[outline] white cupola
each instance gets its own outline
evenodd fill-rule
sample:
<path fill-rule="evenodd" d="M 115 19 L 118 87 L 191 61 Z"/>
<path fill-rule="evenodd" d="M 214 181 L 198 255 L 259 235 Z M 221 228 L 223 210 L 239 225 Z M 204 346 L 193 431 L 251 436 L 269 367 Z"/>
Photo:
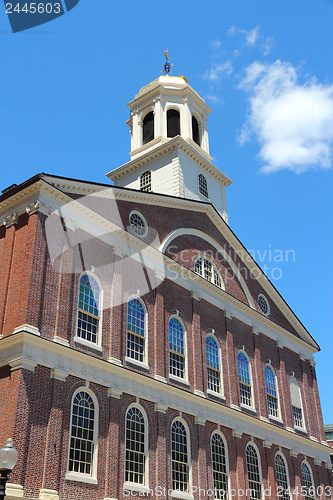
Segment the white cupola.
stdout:
<path fill-rule="evenodd" d="M 179 197 L 211 202 L 227 222 L 227 214 L 225 188 L 233 182 L 211 163 L 212 158 L 209 154 L 209 144 L 207 124 L 207 117 L 211 110 L 197 92 L 193 90 L 183 76 L 174 77 L 167 75 L 158 78 L 142 88 L 132 101 L 128 105 L 131 111 L 130 118 L 127 123 L 131 130 L 131 161 L 106 174 L 115 185 L 145 191 L 150 191 Z"/>

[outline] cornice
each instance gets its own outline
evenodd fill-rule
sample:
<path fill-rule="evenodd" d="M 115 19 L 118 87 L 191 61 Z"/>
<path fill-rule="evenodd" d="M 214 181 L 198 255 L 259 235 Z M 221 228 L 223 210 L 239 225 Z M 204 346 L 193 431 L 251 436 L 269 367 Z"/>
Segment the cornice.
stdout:
<path fill-rule="evenodd" d="M 329 462 L 330 448 L 318 442 L 314 442 L 306 437 L 291 433 L 284 429 L 218 403 L 154 379 L 148 376 L 131 371 L 127 368 L 119 366 L 24 331 L 16 328 L 17 333 L 0 340 L 0 366 L 11 366 L 12 370 L 25 369 L 34 371 L 35 366 L 40 365 L 50 369 L 50 376 L 64 381 L 69 374 L 89 382 L 93 382 L 108 388 L 109 396 L 119 398 L 123 392 L 155 403 L 157 410 L 172 408 L 198 417 L 198 423 L 203 425 L 205 421 L 210 421 L 234 430 L 239 435 L 243 433 L 288 449 L 324 462 Z"/>
<path fill-rule="evenodd" d="M 147 100 L 151 101 L 156 95 L 162 97 L 160 96 L 166 95 L 179 96 L 181 99 L 184 95 L 188 95 L 206 114 L 210 114 L 212 110 L 192 87 L 188 84 L 178 88 L 174 88 L 170 89 L 166 88 L 163 84 L 156 81 L 156 83 L 152 82 L 152 87 L 145 92 L 140 93 L 142 89 L 140 91 L 135 97 L 132 101 L 130 101 L 127 105 L 131 110 L 144 108 Z"/>
<path fill-rule="evenodd" d="M 142 167 L 159 158 L 177 149 L 181 150 L 188 157 L 206 171 L 216 180 L 226 187 L 232 184 L 232 181 L 215 166 L 209 160 L 205 153 L 202 153 L 189 142 L 179 136 L 175 137 L 176 138 L 168 139 L 165 143 L 157 145 L 154 149 L 150 150 L 138 158 L 132 160 L 113 170 L 106 174 L 112 181 L 116 181 L 135 170 Z M 132 153 L 138 153 L 136 151 Z"/>

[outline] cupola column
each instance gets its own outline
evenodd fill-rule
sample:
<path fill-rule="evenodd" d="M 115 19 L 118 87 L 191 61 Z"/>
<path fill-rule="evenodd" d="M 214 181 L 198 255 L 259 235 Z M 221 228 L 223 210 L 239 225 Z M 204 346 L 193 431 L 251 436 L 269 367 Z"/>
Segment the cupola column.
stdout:
<path fill-rule="evenodd" d="M 202 118 L 202 126 L 201 124 L 202 130 L 201 128 L 200 134 L 202 138 L 201 141 L 201 146 L 204 151 L 209 154 L 209 147 L 208 130 L 208 126 L 207 122 L 208 120 L 206 115 L 203 115 Z"/>
<path fill-rule="evenodd" d="M 163 119 L 164 117 L 162 112 L 162 108 L 161 101 L 160 97 L 157 97 L 154 101 L 154 138 L 160 137 L 163 136 Z"/>
<path fill-rule="evenodd" d="M 137 112 L 134 112 L 133 116 L 132 135 L 132 150 L 134 150 L 140 147 L 141 143 L 140 138 L 141 140 L 141 132 L 142 134 L 141 128 L 139 125 L 139 118 Z"/>
<path fill-rule="evenodd" d="M 182 105 L 181 116 L 181 134 L 184 139 L 192 138 L 191 125 L 191 113 L 188 102 L 187 98 L 186 97 L 183 101 Z"/>

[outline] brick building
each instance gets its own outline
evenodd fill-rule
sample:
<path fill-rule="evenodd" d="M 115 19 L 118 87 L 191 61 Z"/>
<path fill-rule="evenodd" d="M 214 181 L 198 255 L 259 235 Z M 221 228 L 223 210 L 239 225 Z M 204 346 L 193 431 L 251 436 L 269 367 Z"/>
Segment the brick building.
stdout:
<path fill-rule="evenodd" d="M 76 500 L 119 500 L 129 497 L 192 499 L 248 498 L 299 498 L 302 486 L 307 498 L 331 498 L 330 449 L 326 443 L 313 356 L 320 348 L 229 228 L 225 192 L 232 181 L 212 164 L 209 152 L 207 117 L 210 109 L 183 77 L 162 76 L 143 88 L 130 104 L 131 161 L 107 174 L 115 186 L 40 174 L 3 192 L 0 198 L 0 253 L 1 257 L 0 310 L 1 409 L 2 413 L 1 442 L 11 435 L 20 457 L 7 485 L 7 499 Z"/>

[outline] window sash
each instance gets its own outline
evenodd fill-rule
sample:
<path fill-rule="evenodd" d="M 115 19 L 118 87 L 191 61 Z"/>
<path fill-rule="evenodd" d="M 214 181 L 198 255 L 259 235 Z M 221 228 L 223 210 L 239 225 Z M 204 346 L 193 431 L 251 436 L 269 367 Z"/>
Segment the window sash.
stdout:
<path fill-rule="evenodd" d="M 145 354 L 145 340 L 142 336 L 129 332 L 127 332 L 127 342 L 126 353 L 127 357 L 133 359 L 137 361 L 144 362 Z"/>
<path fill-rule="evenodd" d="M 303 409 L 292 406 L 292 407 L 294 426 L 298 427 L 303 428 L 303 421 L 302 410 Z"/>
<path fill-rule="evenodd" d="M 240 388 L 240 394 L 241 404 L 243 404 L 247 406 L 252 406 L 252 393 L 251 386 L 240 382 L 239 386 Z"/>
<path fill-rule="evenodd" d="M 87 393 L 79 392 L 75 397 L 72 404 L 71 433 L 69 452 L 69 456 L 68 471 L 87 475 L 91 476 L 92 472 L 94 449 L 95 415 L 95 407 L 92 398 Z"/>
<path fill-rule="evenodd" d="M 173 351 L 170 351 L 170 365 L 169 369 L 171 375 L 181 378 L 185 378 L 185 357 Z"/>
<path fill-rule="evenodd" d="M 98 333 L 99 321 L 98 317 L 88 314 L 79 308 L 78 312 L 77 325 L 77 330 L 76 335 L 80 338 L 96 344 L 98 339 Z"/>
<path fill-rule="evenodd" d="M 220 372 L 209 367 L 207 367 L 207 382 L 208 390 L 210 390 L 216 393 L 220 393 Z"/>
<path fill-rule="evenodd" d="M 134 407 L 129 409 L 126 416 L 126 422 L 125 463 L 125 481 L 136 484 L 145 485 L 145 463 L 146 459 L 145 446 L 145 425 L 144 418 L 140 410 Z"/>
<path fill-rule="evenodd" d="M 267 395 L 268 408 L 268 412 L 269 416 L 272 416 L 278 418 L 279 414 L 278 409 L 278 402 L 277 398 L 269 395 Z"/>
<path fill-rule="evenodd" d="M 212 455 L 212 468 L 213 474 L 214 494 L 214 498 L 219 499 L 225 499 L 227 494 L 228 486 L 227 466 L 226 461 L 226 455 L 224 443 L 221 436 L 215 434 L 212 439 L 211 447 Z"/>

